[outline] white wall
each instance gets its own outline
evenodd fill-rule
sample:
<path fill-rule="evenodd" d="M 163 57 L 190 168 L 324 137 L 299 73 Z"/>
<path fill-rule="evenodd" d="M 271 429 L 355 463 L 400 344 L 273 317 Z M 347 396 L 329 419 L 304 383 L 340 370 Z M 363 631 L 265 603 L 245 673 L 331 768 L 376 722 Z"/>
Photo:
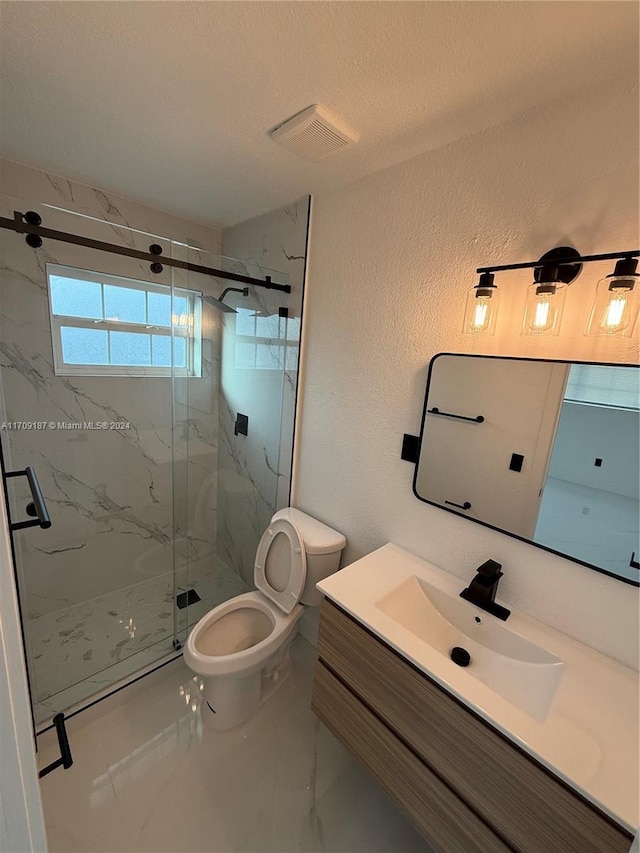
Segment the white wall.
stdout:
<path fill-rule="evenodd" d="M 569 289 L 562 335 L 551 339 L 524 338 L 519 335 L 528 274 L 520 272 L 498 277 L 504 295 L 495 338 L 477 341 L 461 334 L 466 292 L 477 280 L 473 272 L 478 265 L 531 260 L 555 245 L 570 243 L 585 254 L 637 247 L 638 238 L 638 80 L 623 80 L 548 107 L 389 168 L 335 192 L 314 197 L 303 343 L 304 384 L 298 426 L 293 503 L 347 534 L 344 565 L 391 540 L 468 581 L 479 564 L 491 556 L 505 565 L 500 595 L 506 601 L 630 665 L 637 665 L 638 589 L 418 501 L 411 492 L 413 466 L 399 459 L 403 432 L 418 433 L 428 362 L 439 351 L 459 351 L 635 363 L 638 355 L 638 340 L 599 340 L 583 336 L 597 279 L 611 271 L 611 264 L 591 264 Z"/>
<path fill-rule="evenodd" d="M 0 489 L 0 851 L 26 853 L 30 851 L 46 851 L 46 841 L 37 775 L 31 717 L 20 630 L 20 623 L 15 590 L 3 490 Z"/>
<path fill-rule="evenodd" d="M 638 410 L 633 411 L 564 401 L 549 470 L 550 476 L 593 488 L 632 498 L 637 500 L 640 475 L 640 447 L 638 441 L 640 417 Z M 595 458 L 602 458 L 602 466 L 595 466 Z"/>
<path fill-rule="evenodd" d="M 640 481 L 640 421 L 639 412 L 565 401 L 562 408 L 534 538 L 554 549 L 607 569 L 625 578 L 638 580 L 639 574 L 630 564 L 631 555 L 640 553 L 638 538 L 639 514 L 638 488 Z M 596 458 L 603 459 L 601 468 L 594 464 Z"/>

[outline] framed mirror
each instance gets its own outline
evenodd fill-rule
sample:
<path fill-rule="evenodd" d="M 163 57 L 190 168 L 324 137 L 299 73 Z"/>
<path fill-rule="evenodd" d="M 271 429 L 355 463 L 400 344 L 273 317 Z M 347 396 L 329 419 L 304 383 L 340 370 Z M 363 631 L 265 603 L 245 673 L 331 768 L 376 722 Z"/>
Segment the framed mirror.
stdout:
<path fill-rule="evenodd" d="M 436 355 L 430 363 L 413 489 L 419 499 L 568 558 L 633 585 L 640 586 L 639 499 L 640 471 L 640 374 L 638 366 L 444 353 Z"/>

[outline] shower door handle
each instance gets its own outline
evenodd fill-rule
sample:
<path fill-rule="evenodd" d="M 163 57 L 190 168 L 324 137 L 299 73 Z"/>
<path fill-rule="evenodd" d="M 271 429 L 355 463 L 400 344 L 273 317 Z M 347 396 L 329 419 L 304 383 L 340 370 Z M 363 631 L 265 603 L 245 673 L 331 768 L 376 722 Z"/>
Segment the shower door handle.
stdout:
<path fill-rule="evenodd" d="M 18 471 L 6 472 L 4 476 L 5 480 L 14 477 L 26 476 L 29 484 L 32 500 L 26 507 L 26 512 L 33 519 L 20 522 L 10 522 L 9 526 L 11 531 L 37 526 L 46 529 L 51 528 L 51 521 L 44 500 L 35 470 L 32 466 L 28 466 L 24 469 Z"/>

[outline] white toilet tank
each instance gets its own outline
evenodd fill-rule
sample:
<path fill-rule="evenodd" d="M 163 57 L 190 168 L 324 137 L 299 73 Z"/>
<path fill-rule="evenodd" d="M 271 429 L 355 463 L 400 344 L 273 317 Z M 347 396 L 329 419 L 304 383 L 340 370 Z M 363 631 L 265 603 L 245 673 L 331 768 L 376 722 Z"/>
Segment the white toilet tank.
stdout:
<path fill-rule="evenodd" d="M 342 551 L 346 544 L 346 538 L 339 532 L 299 510 L 289 506 L 279 511 L 273 516 L 272 521 L 284 518 L 292 522 L 300 533 L 304 542 L 307 569 L 305 585 L 300 600 L 303 605 L 316 606 L 321 603 L 323 596 L 316 588 L 316 584 L 323 579 L 338 570 Z"/>

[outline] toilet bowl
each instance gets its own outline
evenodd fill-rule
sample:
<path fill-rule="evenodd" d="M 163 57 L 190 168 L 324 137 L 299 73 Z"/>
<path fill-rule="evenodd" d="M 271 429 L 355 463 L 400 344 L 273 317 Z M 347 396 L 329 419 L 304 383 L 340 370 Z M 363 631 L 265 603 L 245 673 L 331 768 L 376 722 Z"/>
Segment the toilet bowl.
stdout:
<path fill-rule="evenodd" d="M 203 678 L 203 718 L 206 725 L 216 730 L 233 728 L 249 719 L 291 672 L 290 647 L 305 605 L 320 604 L 321 595 L 315 588 L 316 583 L 337 570 L 346 539 L 340 533 L 294 508 L 287 508 L 274 515 L 257 548 L 254 569 L 255 591 L 240 595 L 214 608 L 201 619 L 191 631 L 184 649 L 184 660 L 188 667 Z"/>

